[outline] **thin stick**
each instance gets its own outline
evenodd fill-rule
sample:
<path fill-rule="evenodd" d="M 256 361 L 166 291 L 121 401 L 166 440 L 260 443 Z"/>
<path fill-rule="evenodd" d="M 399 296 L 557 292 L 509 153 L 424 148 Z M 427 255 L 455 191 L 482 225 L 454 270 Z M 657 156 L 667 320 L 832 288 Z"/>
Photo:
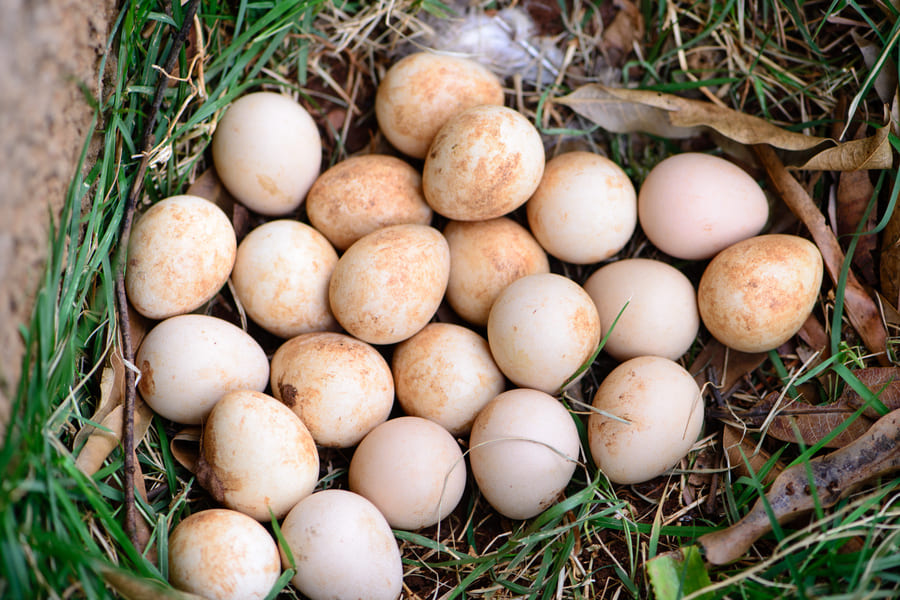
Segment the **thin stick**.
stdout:
<path fill-rule="evenodd" d="M 764 167 L 772 183 L 782 199 L 807 228 L 823 257 L 826 270 L 834 283 L 838 285 L 845 256 L 834 234 L 825 221 L 824 216 L 800 184 L 787 170 L 772 148 L 766 145 L 757 145 L 752 147 Z M 886 332 L 877 306 L 858 281 L 853 272 L 849 270 L 845 288 L 844 302 L 849 320 L 861 337 L 869 351 L 876 355 L 881 364 L 888 365 L 886 350 Z"/>
<path fill-rule="evenodd" d="M 142 138 L 143 156 L 126 202 L 121 234 L 116 256 L 116 297 L 123 355 L 126 365 L 134 365 L 134 351 L 131 338 L 127 296 L 124 281 L 124 273 L 127 250 L 137 199 L 142 192 L 144 179 L 149 163 L 150 150 L 154 142 L 152 132 L 157 119 L 169 78 L 163 76 L 158 80 L 154 97 Z M 138 545 L 137 528 L 137 513 L 135 501 L 134 420 L 136 393 L 135 375 L 132 369 L 125 368 L 124 426 L 123 430 L 125 531 L 136 549 Z M 174 70 L 182 47 L 194 22 L 194 18 L 199 5 L 199 0 L 191 0 L 185 13 L 182 26 L 176 34 L 164 71 L 168 74 Z"/>

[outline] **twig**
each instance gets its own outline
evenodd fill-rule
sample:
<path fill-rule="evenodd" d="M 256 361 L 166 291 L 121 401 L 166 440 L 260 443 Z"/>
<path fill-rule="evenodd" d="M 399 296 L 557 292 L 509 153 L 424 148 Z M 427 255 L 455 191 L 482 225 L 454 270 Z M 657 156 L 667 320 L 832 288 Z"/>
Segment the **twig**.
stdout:
<path fill-rule="evenodd" d="M 772 183 L 782 199 L 807 228 L 823 256 L 825 267 L 833 282 L 838 285 L 845 256 L 834 234 L 825 221 L 825 217 L 815 205 L 804 188 L 800 184 L 786 169 L 771 147 L 766 145 L 758 145 L 753 147 L 757 156 L 765 168 Z M 881 320 L 879 311 L 873 300 L 865 291 L 851 270 L 849 270 L 845 287 L 844 302 L 849 320 L 861 337 L 869 351 L 878 356 L 879 361 L 884 365 L 888 364 L 886 350 L 886 332 Z"/>
<path fill-rule="evenodd" d="M 126 202 L 121 234 L 116 255 L 116 294 L 117 308 L 124 360 L 127 365 L 134 364 L 134 351 L 131 338 L 127 298 L 124 280 L 124 274 L 127 250 L 137 199 L 142 192 L 145 175 L 149 164 L 150 150 L 153 144 L 153 131 L 169 80 L 162 75 L 158 80 L 153 101 L 142 137 L 143 156 Z M 134 417 L 136 394 L 135 374 L 131 369 L 125 369 L 124 430 L 123 434 L 125 531 L 133 545 L 138 546 L 137 531 L 137 514 L 135 502 Z M 182 26 L 176 34 L 164 69 L 166 73 L 172 72 L 177 64 L 178 56 L 192 26 L 199 4 L 199 0 L 191 0 L 185 12 Z"/>

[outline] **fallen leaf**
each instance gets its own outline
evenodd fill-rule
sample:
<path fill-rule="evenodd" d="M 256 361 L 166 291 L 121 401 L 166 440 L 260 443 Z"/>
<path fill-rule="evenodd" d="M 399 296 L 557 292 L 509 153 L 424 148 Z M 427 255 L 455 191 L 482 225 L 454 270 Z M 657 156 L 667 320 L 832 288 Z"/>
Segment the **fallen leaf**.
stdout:
<path fill-rule="evenodd" d="M 900 296 L 900 210 L 895 210 L 891 216 L 882 234 L 881 245 L 879 255 L 879 272 L 880 288 L 891 306 L 900 307 L 898 300 Z"/>
<path fill-rule="evenodd" d="M 749 437 L 741 430 L 726 423 L 723 430 L 723 448 L 728 462 L 729 468 L 733 470 L 737 476 L 744 476 L 751 477 L 762 472 L 771 458 L 771 454 L 761 448 L 753 439 Z M 767 484 L 772 482 L 784 469 L 784 464 L 777 460 L 764 475 L 763 482 Z"/>
<path fill-rule="evenodd" d="M 740 379 L 760 366 L 767 357 L 767 353 L 746 353 L 731 349 L 713 339 L 706 344 L 697 355 L 689 369 L 698 385 L 702 388 L 710 379 L 708 373 L 714 374 L 716 381 L 710 381 L 723 393 L 729 392 Z"/>
<path fill-rule="evenodd" d="M 779 475 L 764 499 L 757 500 L 753 507 L 740 521 L 729 527 L 700 537 L 697 541 L 703 548 L 707 561 L 717 565 L 732 562 L 745 554 L 756 540 L 771 530 L 773 515 L 777 522 L 783 524 L 818 507 L 829 508 L 867 482 L 900 469 L 900 410 L 896 410 L 879 419 L 866 434 L 848 445 L 827 455 L 794 465 Z"/>
<path fill-rule="evenodd" d="M 873 86 L 880 100 L 886 104 L 890 103 L 898 83 L 897 66 L 889 55 L 884 59 L 885 63 L 879 68 L 876 63 L 882 58 L 883 48 L 877 43 L 867 40 L 858 34 L 854 28 L 850 33 L 862 56 L 867 67 L 871 70 L 878 68 L 878 74 L 873 82 Z"/>
<path fill-rule="evenodd" d="M 815 445 L 827 437 L 834 429 L 843 424 L 855 414 L 857 408 L 848 403 L 847 399 L 842 397 L 830 404 L 815 405 L 799 399 L 791 400 L 778 409 L 775 417 L 769 416 L 779 398 L 779 393 L 773 392 L 767 396 L 752 409 L 752 414 L 741 414 L 741 418 L 749 424 L 759 427 L 767 422 L 766 434 L 779 440 L 792 443 L 803 443 L 808 446 Z M 860 415 L 851 421 L 843 431 L 823 445 L 830 448 L 842 448 L 867 432 L 873 421 L 866 416 Z"/>
<path fill-rule="evenodd" d="M 200 452 L 200 444 L 202 429 L 198 426 L 190 426 L 181 430 L 173 436 L 170 445 L 171 452 L 176 461 L 192 473 L 196 473 Z"/>
<path fill-rule="evenodd" d="M 640 131 L 667 138 L 687 138 L 711 130 L 743 145 L 766 144 L 779 150 L 779 155 L 783 163 L 793 168 L 812 170 L 886 169 L 892 166 L 892 152 L 888 139 L 888 128 L 882 128 L 869 138 L 840 143 L 830 138 L 809 136 L 777 127 L 763 119 L 705 101 L 690 99 L 654 91 L 617 88 L 594 84 L 588 84 L 555 101 L 566 106 L 609 131 L 617 133 L 632 133 Z"/>
<path fill-rule="evenodd" d="M 840 172 L 835 198 L 835 211 L 837 231 L 843 242 L 842 246 L 846 249 L 849 245 L 852 236 L 859 230 L 875 191 L 870 179 L 868 171 L 864 170 Z M 877 285 L 875 261 L 874 255 L 877 251 L 877 235 L 864 235 L 875 227 L 875 210 L 870 212 L 861 230 L 863 234 L 857 238 L 855 251 L 852 258 L 852 263 L 865 282 L 870 286 Z M 857 134 L 861 136 L 862 126 Z"/>
<path fill-rule="evenodd" d="M 122 438 L 124 406 L 119 404 L 100 422 L 101 428 L 95 428 L 79 452 L 76 461 L 76 466 L 89 476 L 93 476 L 102 466 L 107 457 L 119 444 Z M 152 420 L 152 410 L 141 399 L 136 399 L 135 406 L 135 419 L 134 432 L 135 446 L 137 446 L 146 433 Z"/>
<path fill-rule="evenodd" d="M 900 409 L 900 367 L 871 367 L 856 370 L 852 372 L 873 394 L 877 395 L 880 401 L 890 410 Z M 864 404 L 864 400 L 852 387 L 847 386 L 839 399 L 852 408 L 856 409 Z M 874 407 L 866 407 L 863 414 L 871 419 L 877 419 L 880 415 Z"/>
<path fill-rule="evenodd" d="M 613 4 L 619 9 L 611 23 L 604 28 L 600 45 L 606 54 L 609 64 L 620 67 L 624 64 L 626 58 L 632 51 L 635 42 L 644 38 L 644 20 L 639 8 L 629 0 L 614 0 Z"/>

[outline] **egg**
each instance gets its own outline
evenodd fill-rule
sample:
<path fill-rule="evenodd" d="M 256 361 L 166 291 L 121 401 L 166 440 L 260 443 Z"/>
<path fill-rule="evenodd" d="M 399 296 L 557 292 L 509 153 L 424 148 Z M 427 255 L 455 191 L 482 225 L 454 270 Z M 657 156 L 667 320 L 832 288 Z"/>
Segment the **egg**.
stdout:
<path fill-rule="evenodd" d="M 292 220 L 283 219 L 268 222 L 253 229 L 242 241 L 238 248 L 231 279 L 238 298 L 251 319 L 268 331 L 282 338 L 289 338 L 303 333 L 337 329 L 337 323 L 331 311 L 328 295 L 330 279 L 338 261 L 337 253 L 324 236 L 308 225 Z"/>
<path fill-rule="evenodd" d="M 538 187 L 544 169 L 545 157 L 541 136 L 532 123 L 519 112 L 503 106 L 481 105 L 466 110 L 449 119 L 435 137 L 428 151 L 423 168 L 423 189 L 426 200 L 433 210 L 450 219 L 464 221 L 486 220 L 502 216 L 523 205 Z"/>
<path fill-rule="evenodd" d="M 764 193 L 754 179 L 739 167 L 720 157 L 698 153 L 683 153 L 664 159 L 652 169 L 641 186 L 638 196 L 638 212 L 640 225 L 647 237 L 657 248 L 674 257 L 691 260 L 707 259 L 734 243 L 758 234 L 766 224 L 768 217 L 768 204 Z"/>
<path fill-rule="evenodd" d="M 178 195 L 157 202 L 136 220 L 129 237 L 127 266 L 125 272 L 125 287 L 129 301 L 140 314 L 151 319 L 161 319 L 193 311 L 212 299 L 227 281 L 235 260 L 236 240 L 234 229 L 225 213 L 212 202 L 196 196 Z"/>
<path fill-rule="evenodd" d="M 318 479 L 319 459 L 313 439 L 304 424 L 294 412 L 276 399 L 260 392 L 243 390 L 228 393 L 215 405 L 203 427 L 200 456 L 197 465 L 196 478 L 214 499 L 228 508 L 242 512 L 259 521 L 270 521 L 270 512 L 280 520 L 294 505 L 312 492 Z"/>
<path fill-rule="evenodd" d="M 254 338 L 235 325 L 216 317 L 192 314 L 171 317 L 161 322 L 150 330 L 141 344 L 136 355 L 136 363 L 141 372 L 138 387 L 142 397 L 153 410 L 162 417 L 183 424 L 200 424 L 208 415 L 217 401 L 227 392 L 246 389 L 264 392 L 269 378 L 269 363 L 266 354 Z"/>
<path fill-rule="evenodd" d="M 523 276 L 540 273 L 549 273 L 550 269 L 547 255 L 528 230 L 509 218 L 501 217 L 484 221 L 451 221 L 445 226 L 444 235 L 450 248 L 450 271 L 446 297 L 450 305 L 458 315 L 473 325 L 486 326 L 491 307 L 499 294 L 508 285 Z"/>
<path fill-rule="evenodd" d="M 478 63 L 464 58 L 430 52 L 417 52 L 409 55 L 394 63 L 387 71 L 378 86 L 375 101 L 375 114 L 381 131 L 391 144 L 406 155 L 419 159 L 424 158 L 435 135 L 450 117 L 468 108 L 482 104 L 503 105 L 504 92 L 500 81 L 496 76 Z"/>
<path fill-rule="evenodd" d="M 646 481 L 664 473 L 678 463 L 688 452 L 700 434 L 703 424 L 704 408 L 699 389 L 693 377 L 677 363 L 663 357 L 646 356 L 630 359 L 620 364 L 604 379 L 594 396 L 592 407 L 598 411 L 591 414 L 588 421 L 588 438 L 592 457 L 599 468 L 612 483 L 628 484 Z"/>
<path fill-rule="evenodd" d="M 318 332 L 297 336 L 281 345 L 272 357 L 271 368 L 271 386 L 274 397 L 290 408 L 304 423 L 318 446 L 344 448 L 355 445 L 373 428 L 388 419 L 394 400 L 394 383 L 389 365 L 379 352 L 366 343 L 346 335 L 332 332 Z"/>
<path fill-rule="evenodd" d="M 612 262 L 595 271 L 584 283 L 584 288 L 596 305 L 600 317 L 603 335 L 609 333 L 603 349 L 610 355 L 620 361 L 639 356 L 650 355 L 662 356 L 674 360 L 682 356 L 692 345 L 698 333 L 700 321 L 695 290 L 692 283 L 681 271 L 666 263 L 651 259 L 635 258 Z"/>
<path fill-rule="evenodd" d="M 466 470 L 462 452 L 453 436 L 437 423 L 419 417 L 405 416 L 389 420 L 373 429 L 359 444 L 352 457 L 349 469 L 349 490 L 365 497 L 375 505 L 394 529 L 415 530 L 434 525 L 451 513 L 461 499 L 465 488 Z"/>
<path fill-rule="evenodd" d="M 599 345 L 601 327 L 598 312 L 590 296 L 577 283 L 560 275 L 549 273 L 531 275 L 518 279 L 503 290 L 490 311 L 487 327 L 487 336 L 492 354 L 501 371 L 518 386 L 537 389 L 555 395 L 560 389 L 593 354 Z"/>
<path fill-rule="evenodd" d="M 320 175 L 309 192 L 306 202 L 306 209 L 311 225 L 323 234 L 338 250 L 344 250 L 365 235 L 385 226 L 409 223 L 427 225 L 431 222 L 432 210 L 424 200 L 420 173 L 406 162 L 393 156 L 373 154 L 351 157 L 336 164 Z"/>
<path fill-rule="evenodd" d="M 555 503 L 568 484 L 578 462 L 580 443 L 578 432 L 572 417 L 562 404 L 550 395 L 533 389 L 515 389 L 501 393 L 489 402 L 478 415 L 473 425 L 469 443 L 472 472 L 481 493 L 494 509 L 503 515 L 515 519 L 526 519 L 537 515 Z"/>
<path fill-rule="evenodd" d="M 803 237 L 781 234 L 771 234 L 758 236 L 736 243 L 716 255 L 705 269 L 698 288 L 698 306 L 702 321 L 713 336 L 725 345 L 739 351 L 751 353 L 775 349 L 797 333 L 811 313 L 816 304 L 823 276 L 823 259 L 816 245 Z"/>
<path fill-rule="evenodd" d="M 209 509 L 192 514 L 180 522 L 170 534 L 168 542 L 168 566 L 170 583 L 177 589 L 199 595 L 209 600 L 239 600 L 264 599 L 276 583 L 281 572 L 281 561 L 275 540 L 259 522 L 241 513 L 226 509 Z"/>
<path fill-rule="evenodd" d="M 212 156 L 218 176 L 231 194 L 252 211 L 269 216 L 287 215 L 299 207 L 319 173 L 322 160 L 321 138 L 315 122 L 303 106 L 287 96 L 271 92 L 257 92 L 242 96 L 230 104 L 216 127 L 211 144 Z"/>
<path fill-rule="evenodd" d="M 407 339 L 419 331 L 431 320 L 442 300 L 449 279 L 450 260 L 447 242 L 438 230 L 424 225 L 404 224 L 385 227 L 365 236 L 352 245 L 341 257 L 333 273 L 329 289 L 330 302 L 334 314 L 341 326 L 355 337 L 372 344 L 392 344 Z"/>
<path fill-rule="evenodd" d="M 389 524 L 375 506 L 363 497 L 345 490 L 329 489 L 315 493 L 300 501 L 288 514 L 281 526 L 281 533 L 293 557 L 296 570 L 291 582 L 304 596 L 314 600 L 361 598 L 372 600 L 393 600 L 399 597 L 402 590 L 403 569 L 400 551 Z M 292 566 L 286 551 L 282 548 L 282 562 L 285 570 Z"/>
<path fill-rule="evenodd" d="M 468 434 L 475 416 L 493 398 L 505 389 L 505 378 L 494 362 L 487 341 L 475 332 L 462 326 L 448 323 L 431 323 L 411 338 L 397 345 L 393 353 L 392 368 L 396 385 L 398 402 L 408 415 L 426 418 L 437 423 L 454 435 Z"/>
<path fill-rule="evenodd" d="M 560 260 L 577 264 L 591 264 L 607 259 L 620 251 L 631 238 L 637 223 L 637 200 L 634 186 L 624 171 L 617 164 L 605 157 L 591 152 L 577 151 L 562 154 L 547 161 L 540 184 L 527 203 L 527 216 L 530 230 L 544 249 Z"/>

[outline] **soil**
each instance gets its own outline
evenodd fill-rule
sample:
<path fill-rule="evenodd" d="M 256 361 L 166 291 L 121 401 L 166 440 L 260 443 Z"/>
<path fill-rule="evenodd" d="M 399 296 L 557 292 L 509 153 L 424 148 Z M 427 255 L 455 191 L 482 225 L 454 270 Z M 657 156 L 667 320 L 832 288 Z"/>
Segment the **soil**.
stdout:
<path fill-rule="evenodd" d="M 47 254 L 50 217 L 58 218 L 69 182 L 73 177 L 81 150 L 87 139 L 93 113 L 82 86 L 95 98 L 98 93 L 98 70 L 104 53 L 111 24 L 115 17 L 115 0 L 2 0 L 3 17 L 0 21 L 0 180 L 0 342 L 0 424 L 4 423 L 21 371 L 23 344 L 19 329 L 28 322 Z"/>

